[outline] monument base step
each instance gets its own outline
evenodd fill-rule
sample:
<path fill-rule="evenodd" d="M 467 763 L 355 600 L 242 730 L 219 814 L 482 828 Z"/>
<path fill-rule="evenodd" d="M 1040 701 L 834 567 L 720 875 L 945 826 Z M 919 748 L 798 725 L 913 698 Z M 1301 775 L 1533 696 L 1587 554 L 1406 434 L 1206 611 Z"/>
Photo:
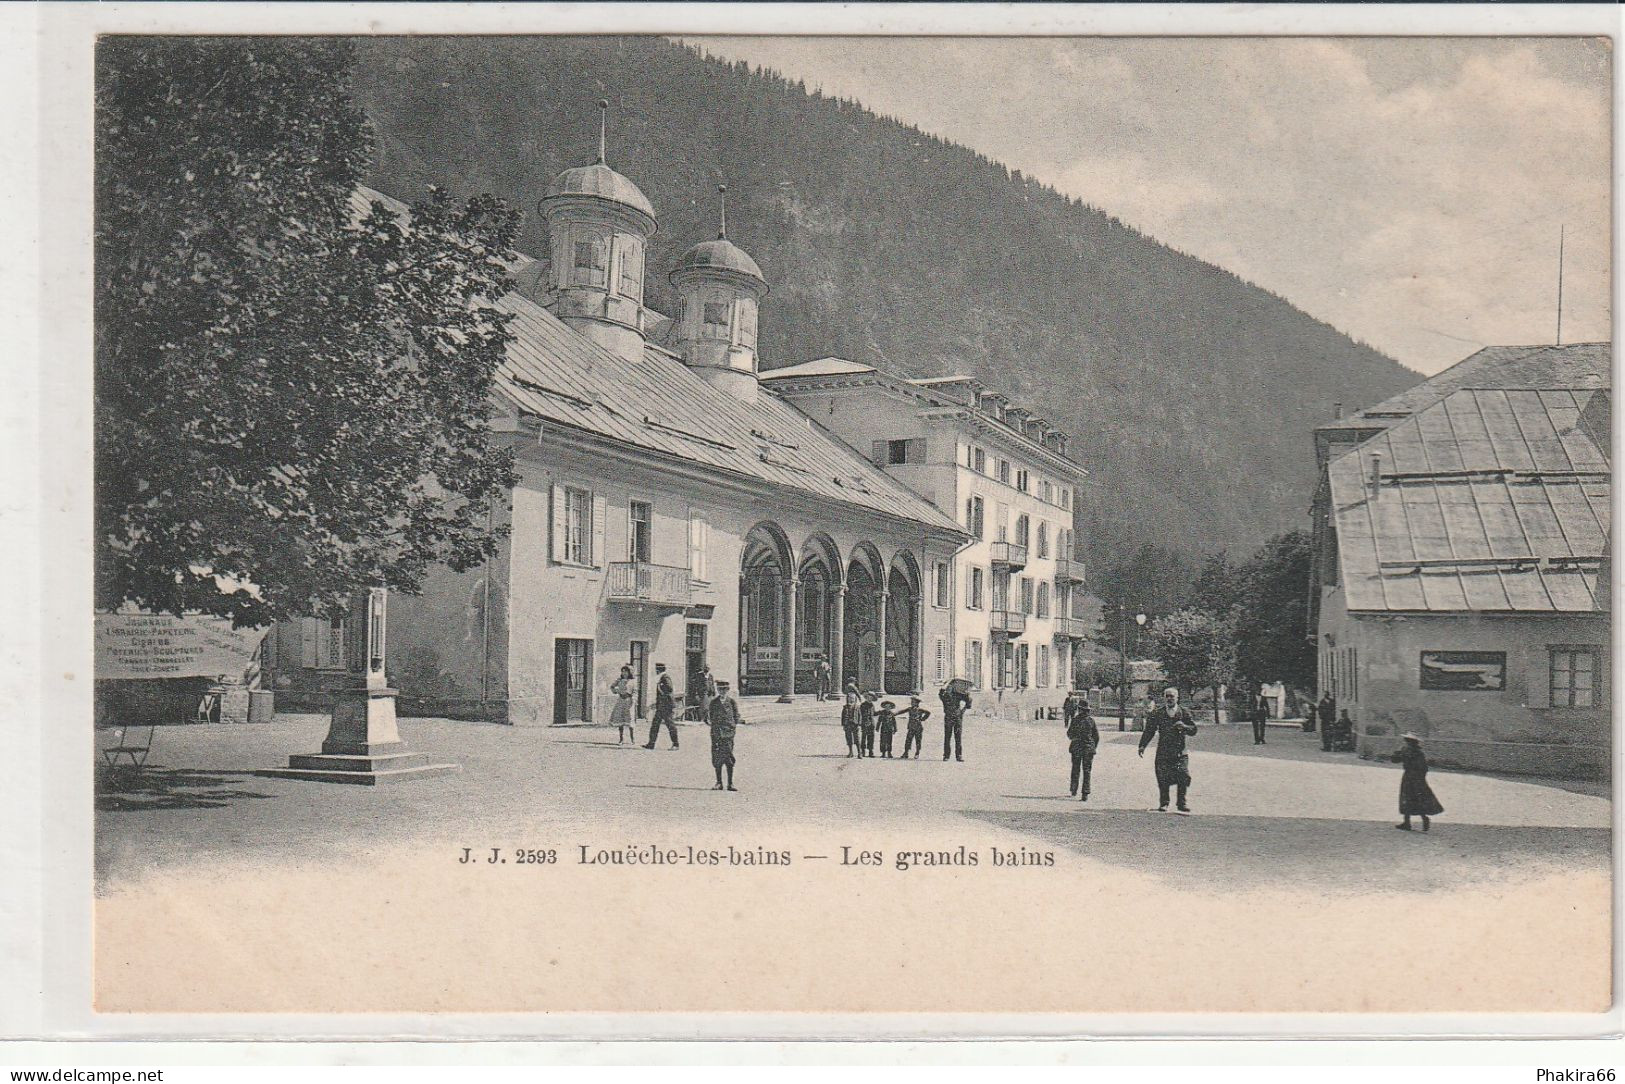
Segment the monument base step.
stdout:
<path fill-rule="evenodd" d="M 261 776 L 367 786 L 426 778 L 453 773 L 459 769 L 455 764 L 430 761 L 425 754 L 403 752 L 377 755 L 323 754 L 292 755 L 287 768 L 262 769 L 254 774 Z"/>

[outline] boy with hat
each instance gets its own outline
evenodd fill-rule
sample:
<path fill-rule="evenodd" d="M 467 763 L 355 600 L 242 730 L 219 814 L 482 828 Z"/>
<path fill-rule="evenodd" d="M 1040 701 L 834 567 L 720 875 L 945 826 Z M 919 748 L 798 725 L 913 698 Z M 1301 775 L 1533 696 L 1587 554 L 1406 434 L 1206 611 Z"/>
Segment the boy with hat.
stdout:
<path fill-rule="evenodd" d="M 879 731 L 881 756 L 888 759 L 892 758 L 894 736 L 897 729 L 895 710 L 896 706 L 893 701 L 887 700 L 880 703 L 876 716 L 877 727 Z"/>
<path fill-rule="evenodd" d="M 910 747 L 914 749 L 914 759 L 919 760 L 923 741 L 923 722 L 932 712 L 920 706 L 921 695 L 917 692 L 910 695 L 910 703 L 904 713 L 906 722 L 906 732 L 903 758 L 907 760 Z"/>
<path fill-rule="evenodd" d="M 875 724 L 875 704 L 879 694 L 872 691 L 865 694 L 858 708 L 858 720 L 860 733 L 859 744 L 859 756 L 872 758 L 874 754 Z"/>
<path fill-rule="evenodd" d="M 709 706 L 708 721 L 711 733 L 712 761 L 716 776 L 715 790 L 736 791 L 733 780 L 735 762 L 734 745 L 736 729 L 739 722 L 738 705 L 730 693 L 730 683 L 726 681 L 716 681 L 717 691 Z M 724 788 L 724 769 L 726 769 L 726 788 Z"/>

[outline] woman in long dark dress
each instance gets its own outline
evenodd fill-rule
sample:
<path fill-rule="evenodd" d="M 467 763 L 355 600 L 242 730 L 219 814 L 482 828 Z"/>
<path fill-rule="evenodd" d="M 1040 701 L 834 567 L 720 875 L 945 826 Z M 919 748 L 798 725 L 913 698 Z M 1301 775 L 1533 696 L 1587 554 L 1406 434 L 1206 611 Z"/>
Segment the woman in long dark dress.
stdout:
<path fill-rule="evenodd" d="M 1403 765 L 1399 799 L 1399 810 L 1403 817 L 1403 823 L 1396 825 L 1396 829 L 1412 831 L 1412 815 L 1420 816 L 1423 832 L 1429 831 L 1430 824 L 1429 817 L 1441 814 L 1444 810 L 1427 782 L 1428 765 L 1419 737 L 1411 733 L 1402 734 L 1405 743 L 1403 747 L 1391 755 L 1391 759 Z"/>

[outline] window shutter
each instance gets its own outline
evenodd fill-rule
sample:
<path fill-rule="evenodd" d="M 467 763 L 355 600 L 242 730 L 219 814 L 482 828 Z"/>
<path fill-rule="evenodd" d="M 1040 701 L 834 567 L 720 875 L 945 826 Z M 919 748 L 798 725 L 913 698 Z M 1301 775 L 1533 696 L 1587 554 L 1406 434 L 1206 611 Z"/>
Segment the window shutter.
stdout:
<path fill-rule="evenodd" d="M 703 582 L 708 581 L 708 562 L 707 558 L 708 532 L 708 524 L 701 516 L 691 516 L 689 527 L 690 571 L 693 578 Z"/>
<path fill-rule="evenodd" d="M 317 664 L 317 646 L 318 642 L 317 619 L 313 617 L 305 617 L 300 619 L 300 665 L 305 668 L 315 668 Z"/>
<path fill-rule="evenodd" d="M 556 563 L 563 560 L 566 534 L 565 500 L 564 487 L 554 482 L 551 486 L 551 529 L 549 555 L 552 561 Z"/>
<path fill-rule="evenodd" d="M 594 568 L 602 568 L 605 564 L 605 525 L 607 517 L 607 500 L 594 492 L 592 499 L 592 521 L 591 525 L 592 549 L 589 562 Z"/>
<path fill-rule="evenodd" d="M 884 466 L 887 459 L 887 442 L 882 440 L 873 440 L 871 458 L 874 464 Z"/>
<path fill-rule="evenodd" d="M 912 438 L 907 441 L 905 459 L 909 463 L 923 463 L 926 458 L 925 438 Z"/>
<path fill-rule="evenodd" d="M 948 655 L 948 649 L 947 640 L 939 637 L 935 642 L 935 682 L 940 683 L 947 681 Z"/>
<path fill-rule="evenodd" d="M 1527 647 L 1526 680 L 1526 702 L 1529 707 L 1545 708 L 1550 706 L 1551 665 L 1550 650 L 1546 645 L 1535 644 Z"/>

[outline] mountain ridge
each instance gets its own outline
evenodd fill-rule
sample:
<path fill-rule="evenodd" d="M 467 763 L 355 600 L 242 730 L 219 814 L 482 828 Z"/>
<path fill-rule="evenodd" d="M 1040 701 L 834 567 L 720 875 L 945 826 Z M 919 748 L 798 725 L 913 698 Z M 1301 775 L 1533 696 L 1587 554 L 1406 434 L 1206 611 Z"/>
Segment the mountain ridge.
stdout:
<path fill-rule="evenodd" d="M 673 293 L 664 276 L 684 247 L 716 234 L 716 184 L 729 186 L 729 236 L 759 262 L 772 287 L 760 315 L 763 369 L 834 354 L 917 377 L 966 372 L 1053 421 L 1072 436 L 1071 453 L 1093 476 L 1077 503 L 1079 536 L 1097 563 L 1148 541 L 1192 555 L 1218 548 L 1246 549 L 1305 520 L 1314 482 L 1311 430 L 1340 402 L 1351 408 L 1385 399 L 1424 378 L 1266 291 L 962 146 L 785 79 L 663 38 L 381 38 L 359 42 L 355 92 L 374 123 L 380 149 L 370 182 L 408 200 L 433 182 L 460 194 L 489 191 L 527 210 L 521 248 L 541 252 L 535 202 L 557 171 L 595 158 L 597 99 L 610 99 L 609 161 L 649 195 L 661 222 L 648 254 L 647 295 L 652 307 L 671 312 Z"/>

